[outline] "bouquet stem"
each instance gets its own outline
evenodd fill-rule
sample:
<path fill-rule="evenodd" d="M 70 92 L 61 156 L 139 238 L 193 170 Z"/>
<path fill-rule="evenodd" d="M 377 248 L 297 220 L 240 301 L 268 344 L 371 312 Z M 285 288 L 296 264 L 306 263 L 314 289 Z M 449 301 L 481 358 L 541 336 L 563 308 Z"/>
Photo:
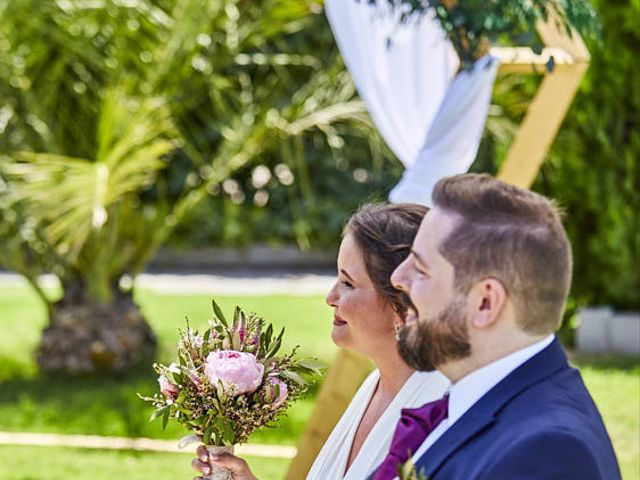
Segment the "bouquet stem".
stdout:
<path fill-rule="evenodd" d="M 211 473 L 208 475 L 203 477 L 203 480 L 230 480 L 232 479 L 230 470 L 224 467 L 219 467 L 212 465 L 211 468 Z M 206 448 L 209 455 L 219 455 L 224 453 L 228 453 L 233 454 L 233 446 L 223 446 L 207 445 Z"/>

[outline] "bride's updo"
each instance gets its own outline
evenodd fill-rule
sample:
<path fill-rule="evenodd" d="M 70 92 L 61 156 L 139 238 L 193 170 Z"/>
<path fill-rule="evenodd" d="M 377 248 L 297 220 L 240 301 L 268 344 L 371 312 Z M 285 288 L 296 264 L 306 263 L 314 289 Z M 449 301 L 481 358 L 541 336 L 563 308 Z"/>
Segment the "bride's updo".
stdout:
<path fill-rule="evenodd" d="M 403 318 L 409 305 L 406 295 L 393 287 L 390 281 L 391 275 L 398 265 L 406 259 L 423 218 L 428 211 L 428 207 L 416 204 L 405 203 L 403 204 L 367 204 L 363 206 L 350 218 L 343 231 L 343 236 L 351 234 L 362 251 L 367 272 L 376 289 L 382 298 L 391 305 L 395 312 Z"/>

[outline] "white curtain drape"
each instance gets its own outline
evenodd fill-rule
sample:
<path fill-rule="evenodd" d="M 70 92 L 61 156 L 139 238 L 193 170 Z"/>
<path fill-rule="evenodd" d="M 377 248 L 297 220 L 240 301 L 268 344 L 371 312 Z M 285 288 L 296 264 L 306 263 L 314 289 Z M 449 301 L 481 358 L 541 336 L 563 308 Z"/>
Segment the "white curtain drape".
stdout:
<path fill-rule="evenodd" d="M 389 194 L 392 202 L 414 202 L 430 205 L 432 187 L 441 177 L 466 172 L 475 158 L 485 122 L 498 63 L 496 59 L 487 56 L 477 62 L 473 70 L 458 72 L 459 64 L 456 54 L 433 15 L 428 12 L 422 17 L 400 23 L 398 13 L 392 11 L 382 2 L 372 7 L 366 0 L 325 0 L 325 10 L 339 48 L 356 86 L 373 120 L 385 141 L 407 169 L 400 182 Z"/>

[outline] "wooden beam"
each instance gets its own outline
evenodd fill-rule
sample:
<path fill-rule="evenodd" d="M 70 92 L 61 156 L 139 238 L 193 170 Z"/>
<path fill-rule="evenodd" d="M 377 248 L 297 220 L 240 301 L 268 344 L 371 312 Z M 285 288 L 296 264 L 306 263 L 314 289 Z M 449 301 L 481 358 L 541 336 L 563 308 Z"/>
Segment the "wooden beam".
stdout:
<path fill-rule="evenodd" d="M 571 71 L 555 71 L 544 78 L 531 104 L 515 139 L 511 146 L 498 174 L 498 178 L 510 183 L 527 189 L 534 181 L 550 147 L 560 127 L 588 65 L 582 63 L 575 65 Z"/>
<path fill-rule="evenodd" d="M 327 438 L 356 393 L 360 385 L 372 367 L 370 361 L 365 357 L 348 350 L 341 349 L 338 353 L 321 388 L 315 403 L 313 412 L 305 430 L 298 444 L 297 453 L 290 466 L 286 476 L 286 480 L 300 480 L 304 479 Z"/>
<path fill-rule="evenodd" d="M 548 74 L 550 71 L 547 67 L 551 62 L 552 66 L 551 71 L 564 71 L 572 69 L 574 65 L 574 58 L 563 50 L 559 48 L 546 48 L 539 54 L 534 53 L 533 50 L 527 47 L 491 47 L 490 54 L 499 59 L 500 63 L 498 70 L 499 74 L 517 73 L 530 74 Z"/>
<path fill-rule="evenodd" d="M 571 104 L 590 61 L 590 55 L 580 35 L 576 31 L 570 36 L 559 29 L 555 16 L 550 14 L 547 22 L 539 22 L 537 28 L 543 42 L 551 49 L 562 49 L 573 59 L 572 63 L 568 63 L 562 68 L 557 68 L 544 78 L 534 98 L 531 103 L 519 130 L 498 173 L 498 178 L 518 186 L 527 188 L 533 183 Z"/>

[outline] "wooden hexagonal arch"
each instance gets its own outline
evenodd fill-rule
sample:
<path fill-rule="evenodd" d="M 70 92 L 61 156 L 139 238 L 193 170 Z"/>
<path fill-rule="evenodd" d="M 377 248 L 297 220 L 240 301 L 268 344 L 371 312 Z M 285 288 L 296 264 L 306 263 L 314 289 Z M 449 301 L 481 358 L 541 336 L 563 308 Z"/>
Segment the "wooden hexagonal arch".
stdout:
<path fill-rule="evenodd" d="M 520 73 L 545 75 L 532 101 L 498 174 L 499 179 L 527 189 L 535 179 L 579 86 L 581 80 L 589 65 L 590 55 L 581 37 L 575 32 L 570 36 L 559 28 L 555 16 L 549 15 L 547 22 L 538 22 L 537 29 L 545 48 L 540 54 L 535 54 L 530 48 L 516 47 L 493 47 L 490 52 L 502 62 L 497 73 Z M 287 480 L 299 480 L 304 479 L 321 447 L 355 394 L 365 376 L 371 368 L 370 362 L 362 356 L 346 350 L 340 350 L 328 372 L 326 379 L 319 393 L 309 422 L 299 441 L 297 453 L 291 464 L 286 477 Z M 553 69 L 546 68 L 551 61 Z"/>

